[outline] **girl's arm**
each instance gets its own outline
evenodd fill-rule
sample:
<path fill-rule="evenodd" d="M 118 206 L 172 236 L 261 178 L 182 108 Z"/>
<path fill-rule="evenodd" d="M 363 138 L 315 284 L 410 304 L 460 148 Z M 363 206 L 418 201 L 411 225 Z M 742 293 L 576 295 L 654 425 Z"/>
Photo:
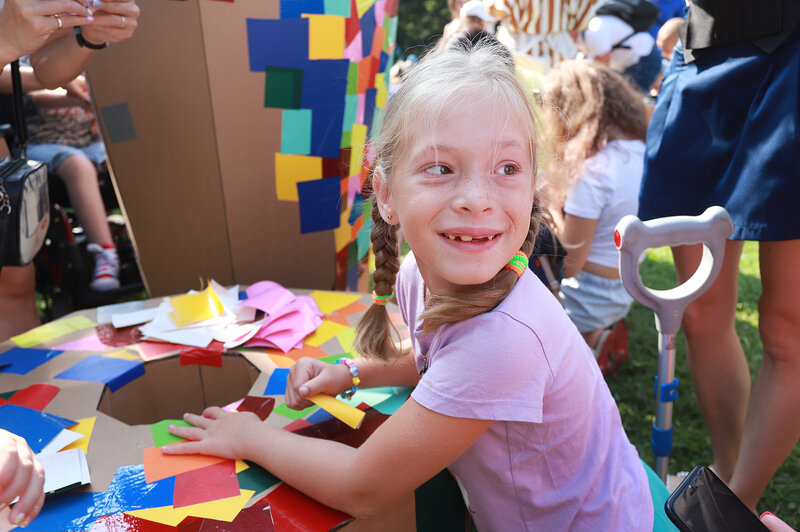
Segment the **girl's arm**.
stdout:
<path fill-rule="evenodd" d="M 551 216 L 555 225 L 555 232 L 567 252 L 565 260 L 565 277 L 572 277 L 583 269 L 590 249 L 598 221 L 597 219 L 584 218 L 551 210 Z"/>
<path fill-rule="evenodd" d="M 28 66 L 20 65 L 20 76 L 23 92 L 29 92 L 44 89 L 44 87 L 36 77 L 32 68 Z M 6 94 L 10 94 L 13 92 L 11 74 L 11 65 L 6 65 L 0 74 L 0 93 Z"/>
<path fill-rule="evenodd" d="M 207 409 L 202 416 L 188 414 L 183 417 L 195 427 L 170 427 L 171 433 L 194 441 L 163 447 L 164 454 L 182 454 L 199 453 L 254 461 L 296 488 L 323 503 L 357 517 L 371 517 L 410 492 L 454 461 L 491 425 L 492 421 L 448 417 L 429 410 L 410 398 L 403 406 L 377 429 L 362 446 L 356 449 L 336 442 L 300 436 L 263 423 L 254 414 L 247 412 L 230 413 L 216 407 Z"/>

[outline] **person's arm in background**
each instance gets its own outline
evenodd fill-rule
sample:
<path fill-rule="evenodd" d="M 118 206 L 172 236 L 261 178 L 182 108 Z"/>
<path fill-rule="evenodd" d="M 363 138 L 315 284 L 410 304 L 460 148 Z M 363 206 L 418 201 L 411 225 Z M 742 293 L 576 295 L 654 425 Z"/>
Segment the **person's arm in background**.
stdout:
<path fill-rule="evenodd" d="M 31 64 L 37 77 L 45 88 L 53 89 L 65 85 L 84 71 L 96 51 L 87 47 L 80 47 L 71 29 L 64 35 L 63 30 L 52 38 L 47 44 L 31 55 Z M 103 0 L 94 12 L 92 21 L 82 27 L 83 38 L 89 43 L 97 45 L 122 42 L 130 38 L 137 27 L 140 10 L 134 0 Z"/>
<path fill-rule="evenodd" d="M 68 28 L 79 25 L 84 25 L 90 22 L 90 13 L 86 6 L 75 0 L 5 0 L 0 16 L 0 66 L 4 66 L 20 57 L 31 53 L 43 46 L 51 36 L 55 32 L 61 27 Z M 58 19 L 53 15 L 59 15 Z"/>

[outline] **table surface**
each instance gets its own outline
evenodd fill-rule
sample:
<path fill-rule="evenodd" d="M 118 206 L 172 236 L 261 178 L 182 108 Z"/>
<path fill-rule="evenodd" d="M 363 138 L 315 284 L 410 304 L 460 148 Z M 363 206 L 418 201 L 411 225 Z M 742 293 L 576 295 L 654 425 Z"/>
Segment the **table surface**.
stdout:
<path fill-rule="evenodd" d="M 143 464 L 142 450 L 155 446 L 149 424 L 128 425 L 99 410 L 101 398 L 110 393 L 104 383 L 59 379 L 53 378 L 91 355 L 106 355 L 123 350 L 135 354 L 137 344 L 124 347 L 104 346 L 103 350 L 68 350 L 23 375 L 0 372 L 0 394 L 22 389 L 36 383 L 50 383 L 59 387 L 59 392 L 43 411 L 74 420 L 96 417 L 87 452 L 87 459 L 92 481 L 90 485 L 75 491 L 103 492 L 107 490 L 119 466 Z M 234 357 L 240 361 L 229 365 L 236 366 L 227 378 L 237 382 L 241 389 L 242 379 L 254 379 L 246 395 L 262 396 L 273 370 L 279 366 L 286 366 L 287 360 L 272 355 L 285 355 L 280 351 L 268 349 L 250 349 L 238 351 L 234 349 L 225 353 L 226 361 Z M 344 530 L 415 530 L 415 505 L 413 492 L 391 507 L 385 514 L 369 520 L 356 519 L 345 523 Z M 214 395 L 214 387 L 208 386 L 209 382 L 219 383 L 220 379 L 214 377 L 217 368 L 206 366 L 179 366 L 177 349 L 163 365 L 173 371 L 177 368 L 200 376 L 199 380 L 183 379 L 189 382 L 183 390 L 174 375 L 164 371 L 152 371 L 155 376 L 149 383 L 170 383 L 163 387 L 172 393 L 190 395 L 196 392 L 197 382 L 208 395 Z M 96 343 L 97 328 L 89 327 L 30 347 L 36 349 L 53 349 L 82 339 Z M 338 309 L 328 306 L 325 321 L 338 322 L 345 330 L 354 326 L 361 312 L 372 300 L 367 294 L 358 294 L 360 311 L 346 316 L 337 315 Z M 347 341 L 334 336 L 320 345 L 319 356 L 339 355 L 345 352 Z M 266 423 L 282 427 L 292 423 L 292 419 L 274 412 L 267 418 Z M 77 312 L 61 319 L 84 316 L 96 323 L 98 316 L 97 308 Z M 134 397 L 133 393 L 120 393 L 138 381 L 135 380 L 111 394 L 111 398 Z M 248 505 L 254 504 L 279 486 L 279 484 L 253 496 Z M 11 341 L 0 344 L 0 353 L 19 346 Z M 135 407 L 118 399 L 114 406 L 121 411 Z M 147 307 L 152 307 L 169 298 L 156 298 L 145 301 Z M 149 375 L 152 368 L 156 368 L 160 361 L 149 361 L 144 363 Z M 136 404 L 148 402 L 139 388 Z M 270 395 L 276 399 L 276 407 L 283 403 L 283 395 Z M 0 519 L 0 532 L 8 528 L 4 519 Z M 241 362 L 239 355 L 243 355 L 255 368 Z M 54 498 L 62 495 L 49 496 L 45 508 Z M 309 291 L 292 290 L 298 295 Z M 289 351 L 288 356 L 294 358 L 297 354 Z M 321 505 L 308 499 L 311 505 Z M 396 307 L 389 310 L 396 313 Z"/>

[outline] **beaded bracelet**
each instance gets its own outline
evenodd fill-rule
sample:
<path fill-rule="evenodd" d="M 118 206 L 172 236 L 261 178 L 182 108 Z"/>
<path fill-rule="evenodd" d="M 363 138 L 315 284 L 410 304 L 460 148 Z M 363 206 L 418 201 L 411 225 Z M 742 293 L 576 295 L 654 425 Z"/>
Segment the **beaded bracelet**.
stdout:
<path fill-rule="evenodd" d="M 340 358 L 336 360 L 336 364 L 343 364 L 347 366 L 351 375 L 353 385 L 350 389 L 345 391 L 340 394 L 341 397 L 346 399 L 351 400 L 353 396 L 357 391 L 360 380 L 358 376 L 358 369 L 352 360 L 348 358 Z"/>

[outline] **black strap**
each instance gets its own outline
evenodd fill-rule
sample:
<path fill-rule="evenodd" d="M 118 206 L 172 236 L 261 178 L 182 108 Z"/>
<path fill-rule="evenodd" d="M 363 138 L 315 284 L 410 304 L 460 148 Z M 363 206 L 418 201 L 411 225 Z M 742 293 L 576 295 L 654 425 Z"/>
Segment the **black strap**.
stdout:
<path fill-rule="evenodd" d="M 622 39 L 612 46 L 611 50 L 618 49 L 630 49 L 631 47 L 627 45 L 623 45 L 622 43 L 638 33 L 638 32 L 634 30 L 634 31 Z"/>
<path fill-rule="evenodd" d="M 12 85 L 13 93 L 13 115 L 16 134 L 19 142 L 20 152 L 20 157 L 23 159 L 27 158 L 27 148 L 28 140 L 27 129 L 23 101 L 23 95 L 20 71 L 19 68 L 19 61 L 15 60 L 11 64 Z"/>

